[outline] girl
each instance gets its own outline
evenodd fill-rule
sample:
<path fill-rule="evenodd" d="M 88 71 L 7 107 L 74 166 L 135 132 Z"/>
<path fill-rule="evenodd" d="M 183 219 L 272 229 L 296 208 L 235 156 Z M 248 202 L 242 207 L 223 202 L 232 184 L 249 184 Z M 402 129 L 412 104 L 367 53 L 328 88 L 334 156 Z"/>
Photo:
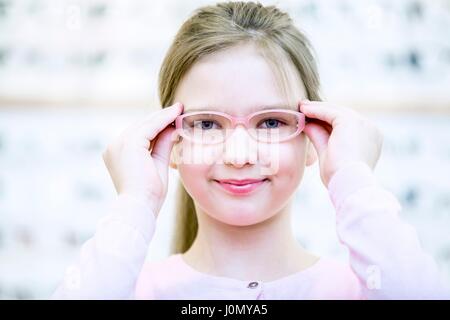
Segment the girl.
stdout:
<path fill-rule="evenodd" d="M 160 71 L 159 88 L 162 109 L 126 129 L 104 152 L 103 157 L 118 194 L 111 213 L 100 221 L 94 236 L 83 245 L 78 263 L 68 269 L 64 280 L 54 293 L 53 298 L 140 299 L 333 299 L 450 298 L 433 259 L 422 250 L 415 230 L 399 218 L 400 205 L 393 195 L 381 187 L 372 173 L 380 154 L 382 139 L 380 132 L 367 120 L 350 109 L 319 102 L 319 78 L 308 41 L 287 15 L 273 6 L 265 7 L 258 3 L 227 2 L 200 8 L 183 24 L 165 58 Z M 320 257 L 304 249 L 295 239 L 290 224 L 290 206 L 306 167 L 312 164 L 319 161 L 321 180 L 328 191 L 336 212 L 337 230 L 340 241 L 349 249 L 349 265 L 327 257 Z M 180 180 L 176 231 L 171 256 L 159 262 L 145 262 L 146 252 L 155 230 L 156 220 L 167 191 L 169 165 L 179 172 Z M 199 155 L 203 158 L 190 161 L 189 155 Z M 276 133 L 269 138 L 262 133 Z"/>

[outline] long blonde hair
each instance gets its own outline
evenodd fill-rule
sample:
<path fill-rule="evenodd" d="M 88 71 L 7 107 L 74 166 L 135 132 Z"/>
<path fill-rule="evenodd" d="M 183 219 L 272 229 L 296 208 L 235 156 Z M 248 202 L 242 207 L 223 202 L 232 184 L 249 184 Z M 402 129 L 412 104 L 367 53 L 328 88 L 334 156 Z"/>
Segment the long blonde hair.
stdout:
<path fill-rule="evenodd" d="M 250 41 L 256 44 L 274 71 L 285 94 L 289 85 L 287 75 L 287 66 L 293 66 L 301 78 L 309 100 L 320 100 L 319 93 L 319 78 L 315 61 L 310 43 L 303 33 L 299 31 L 287 13 L 281 11 L 274 6 L 264 6 L 260 3 L 250 2 L 222 2 L 215 5 L 210 5 L 198 8 L 181 26 L 162 63 L 159 75 L 159 96 L 162 107 L 166 107 L 175 103 L 174 98 L 175 92 L 182 78 L 193 65 L 202 57 L 239 44 Z M 181 181 L 178 182 L 175 230 L 170 250 L 172 254 L 183 253 L 189 249 L 196 237 L 198 225 L 193 198 L 188 194 Z"/>

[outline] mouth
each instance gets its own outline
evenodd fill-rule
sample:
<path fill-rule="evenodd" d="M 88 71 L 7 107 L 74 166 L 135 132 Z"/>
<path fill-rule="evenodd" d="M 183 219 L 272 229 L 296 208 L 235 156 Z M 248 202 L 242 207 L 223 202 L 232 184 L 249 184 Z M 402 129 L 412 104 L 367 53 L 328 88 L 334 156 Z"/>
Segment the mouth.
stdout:
<path fill-rule="evenodd" d="M 236 180 L 232 179 L 220 180 L 215 180 L 213 181 L 229 194 L 236 195 L 246 195 L 252 193 L 256 190 L 260 189 L 260 187 L 266 184 L 270 180 L 266 178 L 264 179 L 252 179 Z"/>

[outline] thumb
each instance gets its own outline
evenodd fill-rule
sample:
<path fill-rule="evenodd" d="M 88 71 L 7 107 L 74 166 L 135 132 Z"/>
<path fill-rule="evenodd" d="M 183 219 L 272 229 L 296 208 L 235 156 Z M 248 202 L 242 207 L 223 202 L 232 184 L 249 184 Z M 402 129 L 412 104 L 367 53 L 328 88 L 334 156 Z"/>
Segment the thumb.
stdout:
<path fill-rule="evenodd" d="M 327 147 L 328 142 L 330 135 L 326 129 L 320 125 L 316 123 L 310 123 L 305 125 L 304 131 L 305 133 L 311 141 L 318 154 L 320 160 L 321 155 Z"/>
<path fill-rule="evenodd" d="M 151 153 L 152 158 L 154 159 L 155 165 L 162 179 L 163 178 L 162 174 L 166 175 L 167 173 L 170 159 L 171 151 L 176 141 L 177 134 L 176 133 L 176 129 L 170 126 L 161 131 L 155 141 L 154 146 Z"/>

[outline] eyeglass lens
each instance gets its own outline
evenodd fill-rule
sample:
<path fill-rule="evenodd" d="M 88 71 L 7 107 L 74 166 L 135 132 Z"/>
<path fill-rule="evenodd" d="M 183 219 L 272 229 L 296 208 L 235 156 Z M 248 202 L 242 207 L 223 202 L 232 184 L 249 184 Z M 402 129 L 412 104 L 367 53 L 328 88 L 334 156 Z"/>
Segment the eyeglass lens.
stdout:
<path fill-rule="evenodd" d="M 250 119 L 248 131 L 250 135 L 258 141 L 267 142 L 275 142 L 284 139 L 296 133 L 299 123 L 299 117 L 295 114 L 280 112 L 266 112 L 257 114 Z M 229 118 L 215 114 L 201 113 L 203 114 L 195 114 L 184 117 L 182 124 L 183 133 L 192 140 L 203 143 L 218 143 L 223 142 L 233 129 L 231 120 Z"/>

